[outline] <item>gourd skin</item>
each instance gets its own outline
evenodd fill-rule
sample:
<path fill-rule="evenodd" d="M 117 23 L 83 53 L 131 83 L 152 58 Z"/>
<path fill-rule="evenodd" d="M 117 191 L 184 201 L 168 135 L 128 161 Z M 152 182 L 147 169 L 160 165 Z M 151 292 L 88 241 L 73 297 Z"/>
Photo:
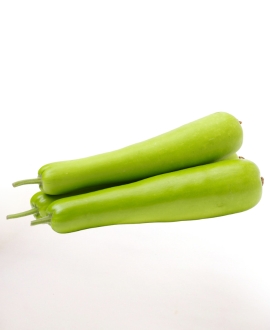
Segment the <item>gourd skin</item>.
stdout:
<path fill-rule="evenodd" d="M 124 183 L 139 180 L 160 174 L 213 162 L 227 155 L 235 152 L 242 146 L 243 134 L 241 126 L 237 119 L 228 113 L 222 112 L 218 112 L 182 126 L 174 130 L 148 140 L 114 151 L 81 159 L 68 161 L 51 163 L 41 167 L 38 174 L 42 182 L 40 189 L 46 193 L 52 195 L 56 195 L 65 193 L 85 187 L 106 184 L 114 184 L 118 182 Z"/>
<path fill-rule="evenodd" d="M 120 184 L 119 182 L 118 184 L 112 185 L 113 184 L 105 185 L 101 185 L 84 188 L 69 193 L 58 195 L 50 195 L 43 193 L 45 192 L 40 191 L 36 193 L 31 197 L 30 202 L 32 208 L 37 208 L 39 213 L 35 213 L 34 216 L 37 219 L 43 218 L 46 214 L 46 210 L 51 203 L 55 201 L 66 197 L 79 195 L 108 188 L 114 186 L 119 186 Z M 230 157 L 231 160 L 231 157 L 235 157 L 236 154 L 228 156 Z"/>
<path fill-rule="evenodd" d="M 64 198 L 54 202 L 47 208 L 47 215 L 51 216 L 50 224 L 53 230 L 60 233 L 66 233 L 96 227 L 117 224 L 129 224 L 186 220 L 192 220 L 215 217 L 244 211 L 253 207 L 259 202 L 262 192 L 262 187 L 259 170 L 253 162 L 246 160 L 225 160 L 217 163 L 213 163 L 164 174 L 143 180 L 137 182 L 77 196 Z"/>
<path fill-rule="evenodd" d="M 213 162 L 216 162 L 224 160 L 233 160 L 241 158 L 242 157 L 239 157 L 236 153 L 232 153 L 232 154 L 227 155 Z"/>
<path fill-rule="evenodd" d="M 44 193 L 40 191 L 33 195 L 30 200 L 30 205 L 31 203 L 32 208 L 36 208 L 38 209 L 38 213 L 34 214 L 34 217 L 37 219 L 44 217 L 46 215 L 46 211 L 49 205 L 53 202 L 57 200 L 58 200 L 57 196 L 53 196 L 45 194 Z"/>

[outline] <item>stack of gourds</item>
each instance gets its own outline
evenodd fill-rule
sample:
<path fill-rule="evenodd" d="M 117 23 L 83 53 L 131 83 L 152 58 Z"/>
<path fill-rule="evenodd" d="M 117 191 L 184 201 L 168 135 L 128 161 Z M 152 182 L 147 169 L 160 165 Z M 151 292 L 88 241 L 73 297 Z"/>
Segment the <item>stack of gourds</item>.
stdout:
<path fill-rule="evenodd" d="M 96 227 L 117 224 L 134 224 L 150 222 L 163 222 L 211 218 L 244 211 L 250 209 L 258 203 L 261 197 L 263 180 L 257 166 L 251 161 L 239 158 L 236 153 L 242 145 L 243 135 L 241 124 L 234 116 L 224 112 L 217 112 L 151 139 L 111 152 L 76 160 L 51 163 L 40 168 L 38 178 L 15 182 L 12 186 L 37 183 L 41 190 L 31 198 L 32 210 L 7 216 L 8 219 L 33 214 L 36 219 L 30 225 L 49 224 L 55 232 L 66 233 Z"/>

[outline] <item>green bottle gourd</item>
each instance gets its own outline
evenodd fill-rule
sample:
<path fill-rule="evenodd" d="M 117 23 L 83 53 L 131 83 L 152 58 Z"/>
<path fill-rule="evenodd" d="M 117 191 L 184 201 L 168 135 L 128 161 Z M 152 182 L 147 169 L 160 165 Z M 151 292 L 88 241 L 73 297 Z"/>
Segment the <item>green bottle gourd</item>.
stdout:
<path fill-rule="evenodd" d="M 258 203 L 262 194 L 262 181 L 258 167 L 251 161 L 239 159 L 240 160 L 227 160 L 177 171 L 156 176 L 132 183 L 85 194 L 57 200 L 50 204 L 46 211 L 46 216 L 42 219 L 32 221 L 32 225 L 46 223 L 50 224 L 52 229 L 59 233 L 67 233 L 90 228 L 119 224 L 133 224 L 155 222 L 167 222 L 183 220 L 194 220 L 221 216 L 244 211 L 250 209 Z"/>
<path fill-rule="evenodd" d="M 38 192 L 33 195 L 30 200 L 31 209 L 26 211 L 14 214 L 7 215 L 7 219 L 12 219 L 30 215 L 33 215 L 36 219 L 40 219 L 46 215 L 46 210 L 51 203 L 62 198 L 73 196 L 81 194 L 95 191 L 120 185 L 121 184 L 116 184 L 114 185 L 105 185 L 95 186 L 88 188 L 81 189 L 77 191 L 65 194 L 59 195 L 48 195 L 41 191 Z M 234 154 L 228 155 L 217 161 L 228 159 L 238 159 L 238 155 L 236 153 L 232 153 Z"/>
<path fill-rule="evenodd" d="M 243 139 L 243 132 L 239 121 L 233 116 L 224 112 L 218 112 L 202 118 L 161 135 L 148 140 L 127 147 L 122 149 L 102 154 L 81 159 L 51 163 L 41 167 L 38 173 L 38 178 L 19 181 L 12 184 L 15 186 L 26 184 L 36 183 L 40 185 L 40 189 L 46 194 L 57 195 L 74 191 L 78 189 L 99 185 L 131 182 L 157 175 L 199 165 L 210 163 L 235 152 L 241 147 Z"/>

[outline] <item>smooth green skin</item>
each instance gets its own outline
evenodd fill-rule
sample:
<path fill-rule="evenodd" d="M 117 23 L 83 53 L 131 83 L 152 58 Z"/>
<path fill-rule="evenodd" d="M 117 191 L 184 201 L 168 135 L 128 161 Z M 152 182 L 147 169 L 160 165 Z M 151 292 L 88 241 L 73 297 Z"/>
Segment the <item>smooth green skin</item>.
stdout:
<path fill-rule="evenodd" d="M 241 147 L 243 138 L 243 132 L 240 124 L 236 118 L 229 114 L 224 112 L 218 112 L 211 115 L 207 116 L 149 140 L 132 145 L 122 149 L 82 159 L 58 162 L 48 164 L 40 168 L 38 174 L 41 181 L 40 189 L 47 194 L 54 195 L 62 194 L 76 190 L 85 187 L 89 187 L 102 184 L 114 184 L 118 182 L 126 183 L 135 181 L 160 174 L 213 162 L 227 155 L 235 152 Z"/>
<path fill-rule="evenodd" d="M 38 209 L 38 213 L 35 213 L 34 216 L 37 220 L 46 216 L 46 211 L 49 205 L 53 202 L 62 198 L 73 196 L 73 195 L 91 192 L 107 188 L 112 187 L 112 185 L 101 185 L 103 186 L 98 186 L 90 188 L 82 189 L 79 191 L 66 194 L 62 195 L 48 195 L 40 191 L 33 195 L 30 201 L 31 206 L 34 208 Z M 217 161 L 228 159 L 238 159 L 238 155 L 236 153 L 232 153 L 234 154 L 228 155 Z"/>
<path fill-rule="evenodd" d="M 236 153 L 232 153 L 234 154 L 227 155 L 215 161 L 216 162 L 224 160 L 232 160 L 239 159 L 239 157 Z"/>
<path fill-rule="evenodd" d="M 42 218 L 46 215 L 46 211 L 49 205 L 55 201 L 66 197 L 74 196 L 99 190 L 101 190 L 107 188 L 112 187 L 112 185 L 101 185 L 99 186 L 95 186 L 88 188 L 81 189 L 70 193 L 59 195 L 48 195 L 41 191 L 38 192 L 33 195 L 30 200 L 30 203 L 33 209 L 37 209 L 38 211 L 37 213 L 33 214 L 36 219 L 38 219 Z M 121 184 L 119 184 L 114 185 L 117 186 Z"/>
<path fill-rule="evenodd" d="M 57 196 L 53 196 L 45 194 L 44 193 L 40 191 L 40 192 L 35 193 L 30 200 L 30 203 L 33 209 L 37 209 L 39 213 L 35 213 L 34 216 L 37 219 L 44 217 L 46 215 L 46 211 L 49 205 L 58 199 Z"/>
<path fill-rule="evenodd" d="M 262 192 L 262 185 L 259 170 L 253 162 L 246 160 L 227 160 L 164 174 L 128 184 L 77 196 L 69 197 L 55 201 L 47 209 L 47 218 L 49 218 L 52 229 L 59 233 L 67 233 L 90 228 L 118 224 L 133 224 L 153 222 L 161 222 L 185 220 L 192 220 L 215 217 L 244 211 L 253 207 L 259 202 Z"/>

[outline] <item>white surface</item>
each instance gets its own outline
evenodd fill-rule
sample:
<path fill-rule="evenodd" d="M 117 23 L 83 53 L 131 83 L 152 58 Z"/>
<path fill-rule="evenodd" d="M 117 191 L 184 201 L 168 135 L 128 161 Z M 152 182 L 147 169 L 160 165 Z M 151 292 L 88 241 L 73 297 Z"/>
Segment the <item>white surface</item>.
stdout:
<path fill-rule="evenodd" d="M 0 43 L 1 175 L 0 268 L 0 330 L 67 330 L 71 329 L 118 330 L 175 330 L 270 329 L 269 204 L 269 129 L 270 51 L 269 47 L 270 13 L 268 1 L 92 1 L 8 1 L 0 2 Z M 239 154 L 256 162 L 265 178 L 264 194 L 260 203 L 253 209 L 244 213 L 210 220 L 161 224 L 127 225 L 93 229 L 66 235 L 55 234 L 48 226 L 29 227 L 31 217 L 8 221 L 4 220 L 6 215 L 28 209 L 30 196 L 39 188 L 35 186 L 12 188 L 11 182 L 21 179 L 35 177 L 40 166 L 52 161 L 78 158 L 111 150 L 149 138 L 216 111 L 227 111 L 243 121 L 244 143 Z"/>

